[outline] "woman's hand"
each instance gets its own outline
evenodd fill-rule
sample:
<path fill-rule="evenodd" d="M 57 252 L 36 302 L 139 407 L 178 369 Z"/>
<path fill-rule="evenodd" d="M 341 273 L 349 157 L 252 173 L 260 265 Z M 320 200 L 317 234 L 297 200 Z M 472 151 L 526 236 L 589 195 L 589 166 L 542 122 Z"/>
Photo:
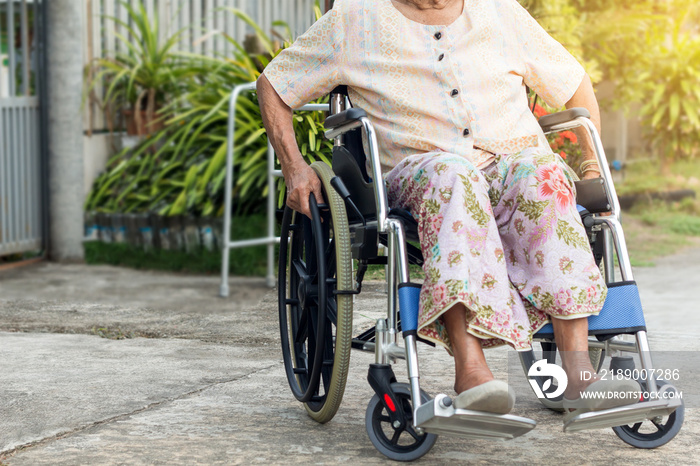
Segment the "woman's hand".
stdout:
<path fill-rule="evenodd" d="M 318 204 L 323 203 L 322 186 L 320 181 L 314 170 L 302 159 L 299 159 L 290 165 L 283 167 L 283 173 L 287 189 L 287 195 L 286 204 L 291 208 L 311 218 L 311 213 L 309 203 L 310 194 L 313 194 Z"/>
<path fill-rule="evenodd" d="M 584 180 L 588 179 L 597 178 L 601 177 L 600 166 L 599 168 L 598 161 L 594 158 L 588 158 L 582 162 L 579 168 L 582 174 Z"/>
<path fill-rule="evenodd" d="M 261 74 L 257 82 L 257 89 L 262 118 L 267 134 L 280 162 L 287 189 L 287 206 L 310 217 L 309 196 L 313 192 L 318 204 L 323 203 L 321 183 L 313 169 L 304 161 L 297 144 L 292 122 L 292 109 L 284 103 L 264 74 Z"/>

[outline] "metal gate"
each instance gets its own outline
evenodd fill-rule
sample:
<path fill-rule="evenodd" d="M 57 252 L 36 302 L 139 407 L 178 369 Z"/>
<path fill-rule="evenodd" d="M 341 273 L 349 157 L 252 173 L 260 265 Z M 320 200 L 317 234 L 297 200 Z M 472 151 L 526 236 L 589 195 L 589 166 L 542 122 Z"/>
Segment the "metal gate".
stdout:
<path fill-rule="evenodd" d="M 42 0 L 0 0 L 0 256 L 42 249 L 44 245 L 43 237 L 44 199 L 42 184 L 44 168 L 41 155 L 43 151 L 39 97 L 42 78 L 43 26 Z"/>

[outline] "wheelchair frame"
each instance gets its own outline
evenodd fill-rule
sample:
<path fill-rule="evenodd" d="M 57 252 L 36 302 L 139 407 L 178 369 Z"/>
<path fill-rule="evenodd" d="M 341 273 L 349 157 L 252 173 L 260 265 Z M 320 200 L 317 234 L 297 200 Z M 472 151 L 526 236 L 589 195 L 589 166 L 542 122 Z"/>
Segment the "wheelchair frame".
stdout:
<path fill-rule="evenodd" d="M 387 331 L 380 330 L 382 323 L 378 322 L 376 342 L 374 346 L 376 363 L 383 364 L 398 359 L 406 359 L 415 419 L 419 419 L 419 411 L 422 404 L 420 397 L 419 371 L 416 344 L 416 335 L 410 332 L 405 336 L 405 349 L 397 344 L 398 331 L 396 327 L 398 311 L 397 288 L 400 283 L 410 283 L 406 249 L 406 237 L 404 227 L 400 220 L 388 217 L 389 208 L 384 186 L 373 182 L 376 204 L 378 232 L 388 234 L 388 257 L 387 264 L 388 298 Z M 614 283 L 614 264 L 613 245 L 618 261 L 622 280 L 626 282 L 634 280 L 620 220 L 620 206 L 600 137 L 591 120 L 578 109 L 571 109 L 567 111 L 541 118 L 540 123 L 545 133 L 558 132 L 582 126 L 589 132 L 601 171 L 601 179 L 607 198 L 607 203 L 610 215 L 592 217 L 590 227 L 602 227 L 605 245 L 603 257 L 607 283 Z M 368 117 L 362 117 L 325 131 L 326 138 L 335 140 L 335 145 L 342 145 L 342 135 L 359 127 L 362 131 L 363 148 L 369 160 L 372 179 L 382 179 L 376 135 Z M 589 347 L 611 351 L 630 351 L 639 353 L 641 368 L 651 373 L 653 368 L 646 330 L 635 331 L 635 344 L 613 338 L 601 342 L 589 338 Z M 608 418 L 597 423 L 593 412 L 564 426 L 566 431 L 571 431 L 610 426 Z M 331 115 L 345 110 L 345 100 L 340 94 L 331 94 Z M 533 351 L 519 353 L 524 368 L 529 368 L 534 362 Z M 655 380 L 651 377 L 647 382 L 647 390 L 656 392 L 658 388 Z M 506 426 L 502 432 L 507 439 L 512 433 Z M 551 339 L 540 339 L 535 336 L 534 341 L 550 343 Z M 514 431 L 522 433 L 523 427 L 518 425 Z M 560 404 L 548 407 L 560 408 Z"/>
<path fill-rule="evenodd" d="M 370 403 L 387 403 L 377 398 L 392 392 L 394 378 L 391 363 L 405 358 L 408 372 L 413 427 L 416 433 L 433 437 L 417 451 L 406 454 L 395 454 L 374 440 L 368 420 L 367 427 L 375 447 L 390 458 L 402 460 L 416 459 L 429 451 L 437 433 L 449 433 L 473 437 L 509 439 L 525 433 L 535 427 L 534 421 L 510 415 L 498 415 L 455 409 L 451 405 L 451 399 L 443 394 L 429 401 L 420 390 L 420 374 L 417 353 L 417 334 L 415 330 L 401 330 L 399 326 L 399 284 L 410 284 L 410 278 L 405 226 L 400 219 L 390 216 L 386 191 L 382 183 L 372 183 L 377 219 L 365 222 L 376 227 L 378 233 L 386 235 L 387 257 L 388 306 L 386 319 L 379 319 L 374 329 L 375 341 L 363 343 L 359 349 L 375 353 L 375 364 L 371 365 L 368 379 L 377 394 Z M 667 442 L 678 432 L 683 419 L 683 404 L 676 399 L 675 403 L 646 401 L 638 404 L 578 415 L 565 424 L 564 431 L 611 427 L 627 443 L 640 448 L 654 448 Z M 540 123 L 545 133 L 558 132 L 583 126 L 590 134 L 601 171 L 601 182 L 610 216 L 589 216 L 584 223 L 586 227 L 602 233 L 605 244 L 603 258 L 606 282 L 614 282 L 615 268 L 613 248 L 618 259 L 620 274 L 623 282 L 633 282 L 633 275 L 620 222 L 620 208 L 600 137 L 585 111 L 572 109 L 541 118 Z M 344 135 L 353 130 L 360 130 L 363 149 L 368 159 L 371 179 L 382 180 L 376 133 L 365 113 L 349 115 L 346 96 L 334 91 L 330 98 L 330 113 L 338 124 L 327 125 L 325 136 L 334 140 L 334 147 L 342 146 Z M 221 294 L 227 295 L 228 248 L 268 243 L 269 248 L 280 239 L 273 237 L 230 243 L 230 210 L 232 180 L 235 103 L 240 92 L 254 89 L 254 83 L 235 87 L 230 100 L 229 133 L 229 153 L 227 158 L 226 197 L 227 206 L 224 227 L 225 240 Z M 611 352 L 621 351 L 639 354 L 641 367 L 651 374 L 653 366 L 645 328 L 635 331 L 635 342 L 623 341 L 614 337 L 601 341 L 589 338 L 589 348 Z M 660 439 L 638 438 L 618 426 L 629 422 L 640 423 L 645 419 L 659 420 L 668 415 L 672 432 Z M 268 153 L 269 169 L 268 216 L 272 232 L 274 215 L 274 176 L 281 176 L 280 170 L 274 170 L 274 152 L 271 147 Z M 519 353 L 525 372 L 535 362 L 534 351 Z M 657 380 L 650 378 L 644 381 L 647 392 L 658 392 Z M 551 349 L 554 345 L 551 338 L 534 336 L 533 340 L 547 345 Z M 313 104 L 296 110 L 327 110 L 329 106 Z M 561 409 L 561 403 L 541 401 L 550 409 Z M 339 294 L 356 294 L 357 290 L 339 290 Z M 404 346 L 398 344 L 398 333 L 403 332 Z M 542 388 L 544 380 L 538 376 L 537 381 Z M 661 390 L 674 389 L 666 383 Z"/>

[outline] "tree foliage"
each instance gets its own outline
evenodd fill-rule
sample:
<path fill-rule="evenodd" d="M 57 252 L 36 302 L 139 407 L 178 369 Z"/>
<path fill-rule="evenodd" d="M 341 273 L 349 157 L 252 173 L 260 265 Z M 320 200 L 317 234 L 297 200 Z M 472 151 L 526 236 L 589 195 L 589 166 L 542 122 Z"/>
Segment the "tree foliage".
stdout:
<path fill-rule="evenodd" d="M 608 0 L 520 0 L 523 4 L 553 36 L 561 42 L 583 63 L 594 82 L 609 81 L 615 85 L 614 96 L 603 105 L 629 110 L 634 102 L 642 105 L 640 117 L 650 144 L 662 159 L 664 168 L 678 157 L 691 157 L 696 155 L 700 146 L 700 22 L 700 3 L 696 0 L 620 0 L 612 2 Z"/>

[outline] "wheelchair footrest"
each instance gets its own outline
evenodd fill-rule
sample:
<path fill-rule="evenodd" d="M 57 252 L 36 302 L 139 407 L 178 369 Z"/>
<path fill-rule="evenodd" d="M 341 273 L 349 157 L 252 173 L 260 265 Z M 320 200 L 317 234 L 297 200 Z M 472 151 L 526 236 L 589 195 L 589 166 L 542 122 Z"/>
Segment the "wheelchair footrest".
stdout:
<path fill-rule="evenodd" d="M 630 405 L 593 412 L 588 412 L 573 416 L 569 419 L 565 419 L 563 431 L 567 432 L 575 432 L 584 430 L 606 428 L 633 424 L 657 417 L 667 416 L 674 412 L 681 404 L 680 399 L 676 398 L 669 399 L 648 401 Z"/>
<path fill-rule="evenodd" d="M 450 398 L 445 395 L 441 394 L 419 407 L 416 413 L 416 425 L 428 433 L 454 435 L 472 438 L 495 439 L 512 439 L 528 432 L 536 426 L 536 422 L 530 419 L 511 415 L 500 415 L 470 410 L 458 409 L 444 401 Z"/>

